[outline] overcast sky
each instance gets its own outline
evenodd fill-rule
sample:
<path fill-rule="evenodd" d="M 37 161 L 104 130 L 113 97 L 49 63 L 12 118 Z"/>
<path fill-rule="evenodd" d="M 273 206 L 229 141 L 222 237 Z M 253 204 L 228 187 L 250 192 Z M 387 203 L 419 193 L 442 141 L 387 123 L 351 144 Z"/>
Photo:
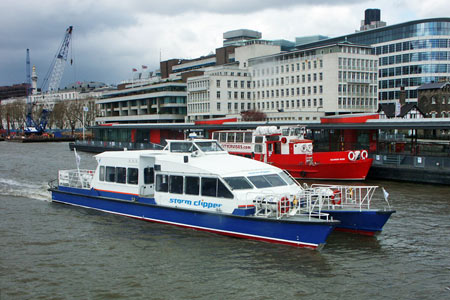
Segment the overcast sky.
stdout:
<path fill-rule="evenodd" d="M 147 65 L 150 71 L 159 68 L 159 60 L 174 58 L 195 58 L 213 52 L 222 45 L 224 32 L 242 28 L 260 31 L 263 39 L 283 39 L 295 41 L 295 37 L 319 34 L 334 37 L 351 33 L 358 29 L 366 8 L 381 8 L 381 19 L 391 25 L 418 19 L 450 16 L 450 6 L 448 0 L 387 0 L 375 1 L 353 0 L 167 0 L 132 0 L 120 1 L 98 0 L 33 0 L 0 0 L 0 86 L 26 82 L 26 48 L 30 49 L 31 65 L 36 65 L 40 86 L 61 43 L 67 27 L 73 25 L 72 51 L 69 55 L 75 63 L 66 66 L 62 85 L 77 81 L 97 81 L 114 84 L 131 77 L 132 68 L 140 69 L 142 65 Z"/>

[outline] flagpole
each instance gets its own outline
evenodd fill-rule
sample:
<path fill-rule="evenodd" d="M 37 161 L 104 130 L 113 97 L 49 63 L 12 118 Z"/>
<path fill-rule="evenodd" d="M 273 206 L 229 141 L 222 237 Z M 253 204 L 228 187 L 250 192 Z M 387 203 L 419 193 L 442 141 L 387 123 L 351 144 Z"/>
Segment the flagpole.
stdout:
<path fill-rule="evenodd" d="M 80 181 L 81 187 L 83 187 L 83 183 L 82 181 L 80 169 L 80 165 L 81 157 L 77 154 L 76 149 L 75 147 L 74 150 L 74 151 L 76 162 L 78 174 Z"/>

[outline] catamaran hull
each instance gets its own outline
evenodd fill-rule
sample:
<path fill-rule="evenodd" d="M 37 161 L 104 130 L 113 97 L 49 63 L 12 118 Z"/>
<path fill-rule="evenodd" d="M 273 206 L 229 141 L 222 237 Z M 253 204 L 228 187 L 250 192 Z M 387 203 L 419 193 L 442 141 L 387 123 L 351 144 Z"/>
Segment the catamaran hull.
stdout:
<path fill-rule="evenodd" d="M 50 189 L 52 196 L 52 201 L 96 210 L 143 220 L 167 224 L 225 235 L 230 236 L 306 248 L 319 249 L 325 244 L 327 238 L 338 222 L 321 220 L 305 221 L 268 219 L 261 217 L 252 217 L 206 212 L 159 206 L 151 203 L 155 199 L 135 197 L 134 201 L 101 196 L 94 190 L 83 190 L 76 188 L 61 187 Z"/>
<path fill-rule="evenodd" d="M 383 227 L 386 223 L 390 217 L 395 211 L 393 210 L 383 211 L 385 210 L 371 210 L 361 211 L 357 210 L 353 211 L 339 210 L 322 210 L 322 212 L 330 214 L 335 220 L 339 220 L 341 223 L 335 227 L 337 231 L 349 232 L 364 235 L 372 236 L 382 231 Z"/>

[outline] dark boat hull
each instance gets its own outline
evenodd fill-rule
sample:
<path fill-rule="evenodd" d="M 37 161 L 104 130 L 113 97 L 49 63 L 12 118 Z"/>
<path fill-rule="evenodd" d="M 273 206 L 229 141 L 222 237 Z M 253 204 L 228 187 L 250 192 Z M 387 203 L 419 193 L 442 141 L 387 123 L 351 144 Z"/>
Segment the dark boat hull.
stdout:
<path fill-rule="evenodd" d="M 395 211 L 391 210 L 383 211 L 385 210 L 368 210 L 364 211 L 354 210 L 324 210 L 321 212 L 329 213 L 335 220 L 339 220 L 341 222 L 336 228 L 336 230 L 360 234 L 365 235 L 372 236 L 382 231 L 383 227 L 386 223 L 390 217 Z"/>

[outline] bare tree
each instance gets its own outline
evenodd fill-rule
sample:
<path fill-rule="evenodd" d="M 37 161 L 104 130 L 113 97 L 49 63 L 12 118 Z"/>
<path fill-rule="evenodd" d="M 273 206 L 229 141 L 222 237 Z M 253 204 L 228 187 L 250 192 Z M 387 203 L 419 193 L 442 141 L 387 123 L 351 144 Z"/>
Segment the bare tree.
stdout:
<path fill-rule="evenodd" d="M 62 101 L 55 104 L 51 113 L 49 119 L 52 120 L 52 124 L 55 123 L 56 127 L 60 129 L 64 129 L 66 126 L 66 115 L 67 109 L 68 107 L 67 102 Z"/>
<path fill-rule="evenodd" d="M 85 114 L 85 126 L 86 128 L 90 126 L 94 125 L 95 119 L 98 116 L 99 112 L 98 105 L 95 104 L 95 99 L 91 97 L 85 100 L 83 105 L 88 108 L 88 111 L 83 111 Z"/>
<path fill-rule="evenodd" d="M 246 111 L 242 111 L 241 113 L 242 121 L 262 121 L 266 120 L 267 117 L 265 113 L 260 111 L 254 110 L 248 110 Z"/>
<path fill-rule="evenodd" d="M 25 121 L 26 119 L 26 104 L 20 101 L 16 101 L 6 105 L 5 110 L 6 110 L 6 114 L 9 115 L 11 126 L 14 129 L 19 128 L 23 128 L 26 123 Z"/>
<path fill-rule="evenodd" d="M 75 101 L 71 101 L 68 105 L 66 112 L 66 116 L 68 123 L 69 126 L 73 135 L 76 128 L 77 123 L 82 121 L 83 105 L 82 101 L 76 100 Z"/>

